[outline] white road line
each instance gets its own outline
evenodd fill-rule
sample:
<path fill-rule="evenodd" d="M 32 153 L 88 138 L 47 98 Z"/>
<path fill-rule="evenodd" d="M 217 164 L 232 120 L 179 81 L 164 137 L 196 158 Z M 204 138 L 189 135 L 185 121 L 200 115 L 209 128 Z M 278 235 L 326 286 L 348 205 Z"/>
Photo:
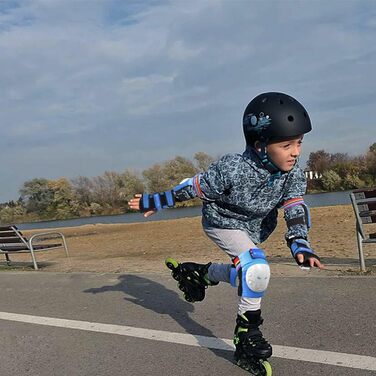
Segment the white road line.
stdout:
<path fill-rule="evenodd" d="M 164 331 L 101 323 L 46 317 L 4 312 L 0 312 L 0 319 L 10 321 L 49 326 L 63 328 L 127 336 L 192 346 L 196 346 L 214 349 L 227 350 L 233 350 L 232 340 L 219 338 Z M 318 350 L 273 345 L 273 357 L 310 362 L 367 370 L 376 371 L 376 357 Z"/>

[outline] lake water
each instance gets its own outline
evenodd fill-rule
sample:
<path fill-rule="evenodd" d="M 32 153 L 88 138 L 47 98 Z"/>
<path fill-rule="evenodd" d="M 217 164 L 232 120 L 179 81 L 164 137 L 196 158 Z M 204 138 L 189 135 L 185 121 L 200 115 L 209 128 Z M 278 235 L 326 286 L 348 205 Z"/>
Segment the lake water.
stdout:
<path fill-rule="evenodd" d="M 201 206 L 196 207 L 184 208 L 162 210 L 162 211 L 146 219 L 139 213 L 129 213 L 120 215 L 102 216 L 89 217 L 65 220 L 58 220 L 19 224 L 17 225 L 21 230 L 25 230 L 43 228 L 53 228 L 78 226 L 86 224 L 96 224 L 100 223 L 104 224 L 125 223 L 134 223 L 148 221 L 153 221 L 174 219 L 199 216 L 201 215 Z M 350 191 L 346 191 L 344 192 L 336 192 L 305 195 L 304 200 L 309 207 L 317 207 L 339 205 L 346 205 L 351 204 L 349 196 Z"/>

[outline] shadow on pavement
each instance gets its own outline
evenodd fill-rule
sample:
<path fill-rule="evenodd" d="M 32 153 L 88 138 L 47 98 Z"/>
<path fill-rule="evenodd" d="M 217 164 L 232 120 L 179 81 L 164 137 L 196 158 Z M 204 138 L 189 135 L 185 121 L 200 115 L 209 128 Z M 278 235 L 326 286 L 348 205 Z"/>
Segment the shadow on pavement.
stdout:
<path fill-rule="evenodd" d="M 194 305 L 183 300 L 179 294 L 167 288 L 163 285 L 147 278 L 132 274 L 128 275 L 120 275 L 118 284 L 83 290 L 87 293 L 103 293 L 109 291 L 119 291 L 128 295 L 124 299 L 159 314 L 169 315 L 173 319 L 189 334 L 196 336 L 198 343 L 206 347 L 199 336 L 212 337 L 216 338 L 212 332 L 207 328 L 195 321 L 190 317 L 190 313 L 194 312 Z M 214 349 L 210 349 L 214 354 L 229 361 L 233 362 L 233 356 L 231 351 Z M 228 347 L 227 343 L 223 342 L 224 347 Z"/>

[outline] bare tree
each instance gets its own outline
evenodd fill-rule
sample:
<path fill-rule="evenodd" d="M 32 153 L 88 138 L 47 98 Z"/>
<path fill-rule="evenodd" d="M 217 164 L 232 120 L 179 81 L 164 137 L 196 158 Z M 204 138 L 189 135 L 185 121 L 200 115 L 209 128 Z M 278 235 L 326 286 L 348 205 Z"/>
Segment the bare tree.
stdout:
<path fill-rule="evenodd" d="M 204 152 L 197 152 L 196 154 L 195 152 L 194 158 L 196 161 L 197 167 L 199 171 L 206 171 L 210 165 L 214 160 L 214 158 L 208 154 Z"/>

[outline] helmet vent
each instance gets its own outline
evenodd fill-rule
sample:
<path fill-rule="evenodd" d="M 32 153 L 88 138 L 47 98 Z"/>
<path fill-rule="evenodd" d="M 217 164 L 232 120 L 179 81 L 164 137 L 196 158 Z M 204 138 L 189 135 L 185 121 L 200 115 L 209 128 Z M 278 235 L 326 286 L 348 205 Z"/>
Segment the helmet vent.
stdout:
<path fill-rule="evenodd" d="M 288 121 L 291 122 L 295 121 L 294 120 L 294 117 L 291 115 L 288 116 Z"/>
<path fill-rule="evenodd" d="M 284 103 L 282 99 L 280 99 L 280 104 L 283 105 Z"/>
<path fill-rule="evenodd" d="M 303 115 L 306 119 L 307 117 L 307 113 L 305 112 L 303 112 Z"/>

